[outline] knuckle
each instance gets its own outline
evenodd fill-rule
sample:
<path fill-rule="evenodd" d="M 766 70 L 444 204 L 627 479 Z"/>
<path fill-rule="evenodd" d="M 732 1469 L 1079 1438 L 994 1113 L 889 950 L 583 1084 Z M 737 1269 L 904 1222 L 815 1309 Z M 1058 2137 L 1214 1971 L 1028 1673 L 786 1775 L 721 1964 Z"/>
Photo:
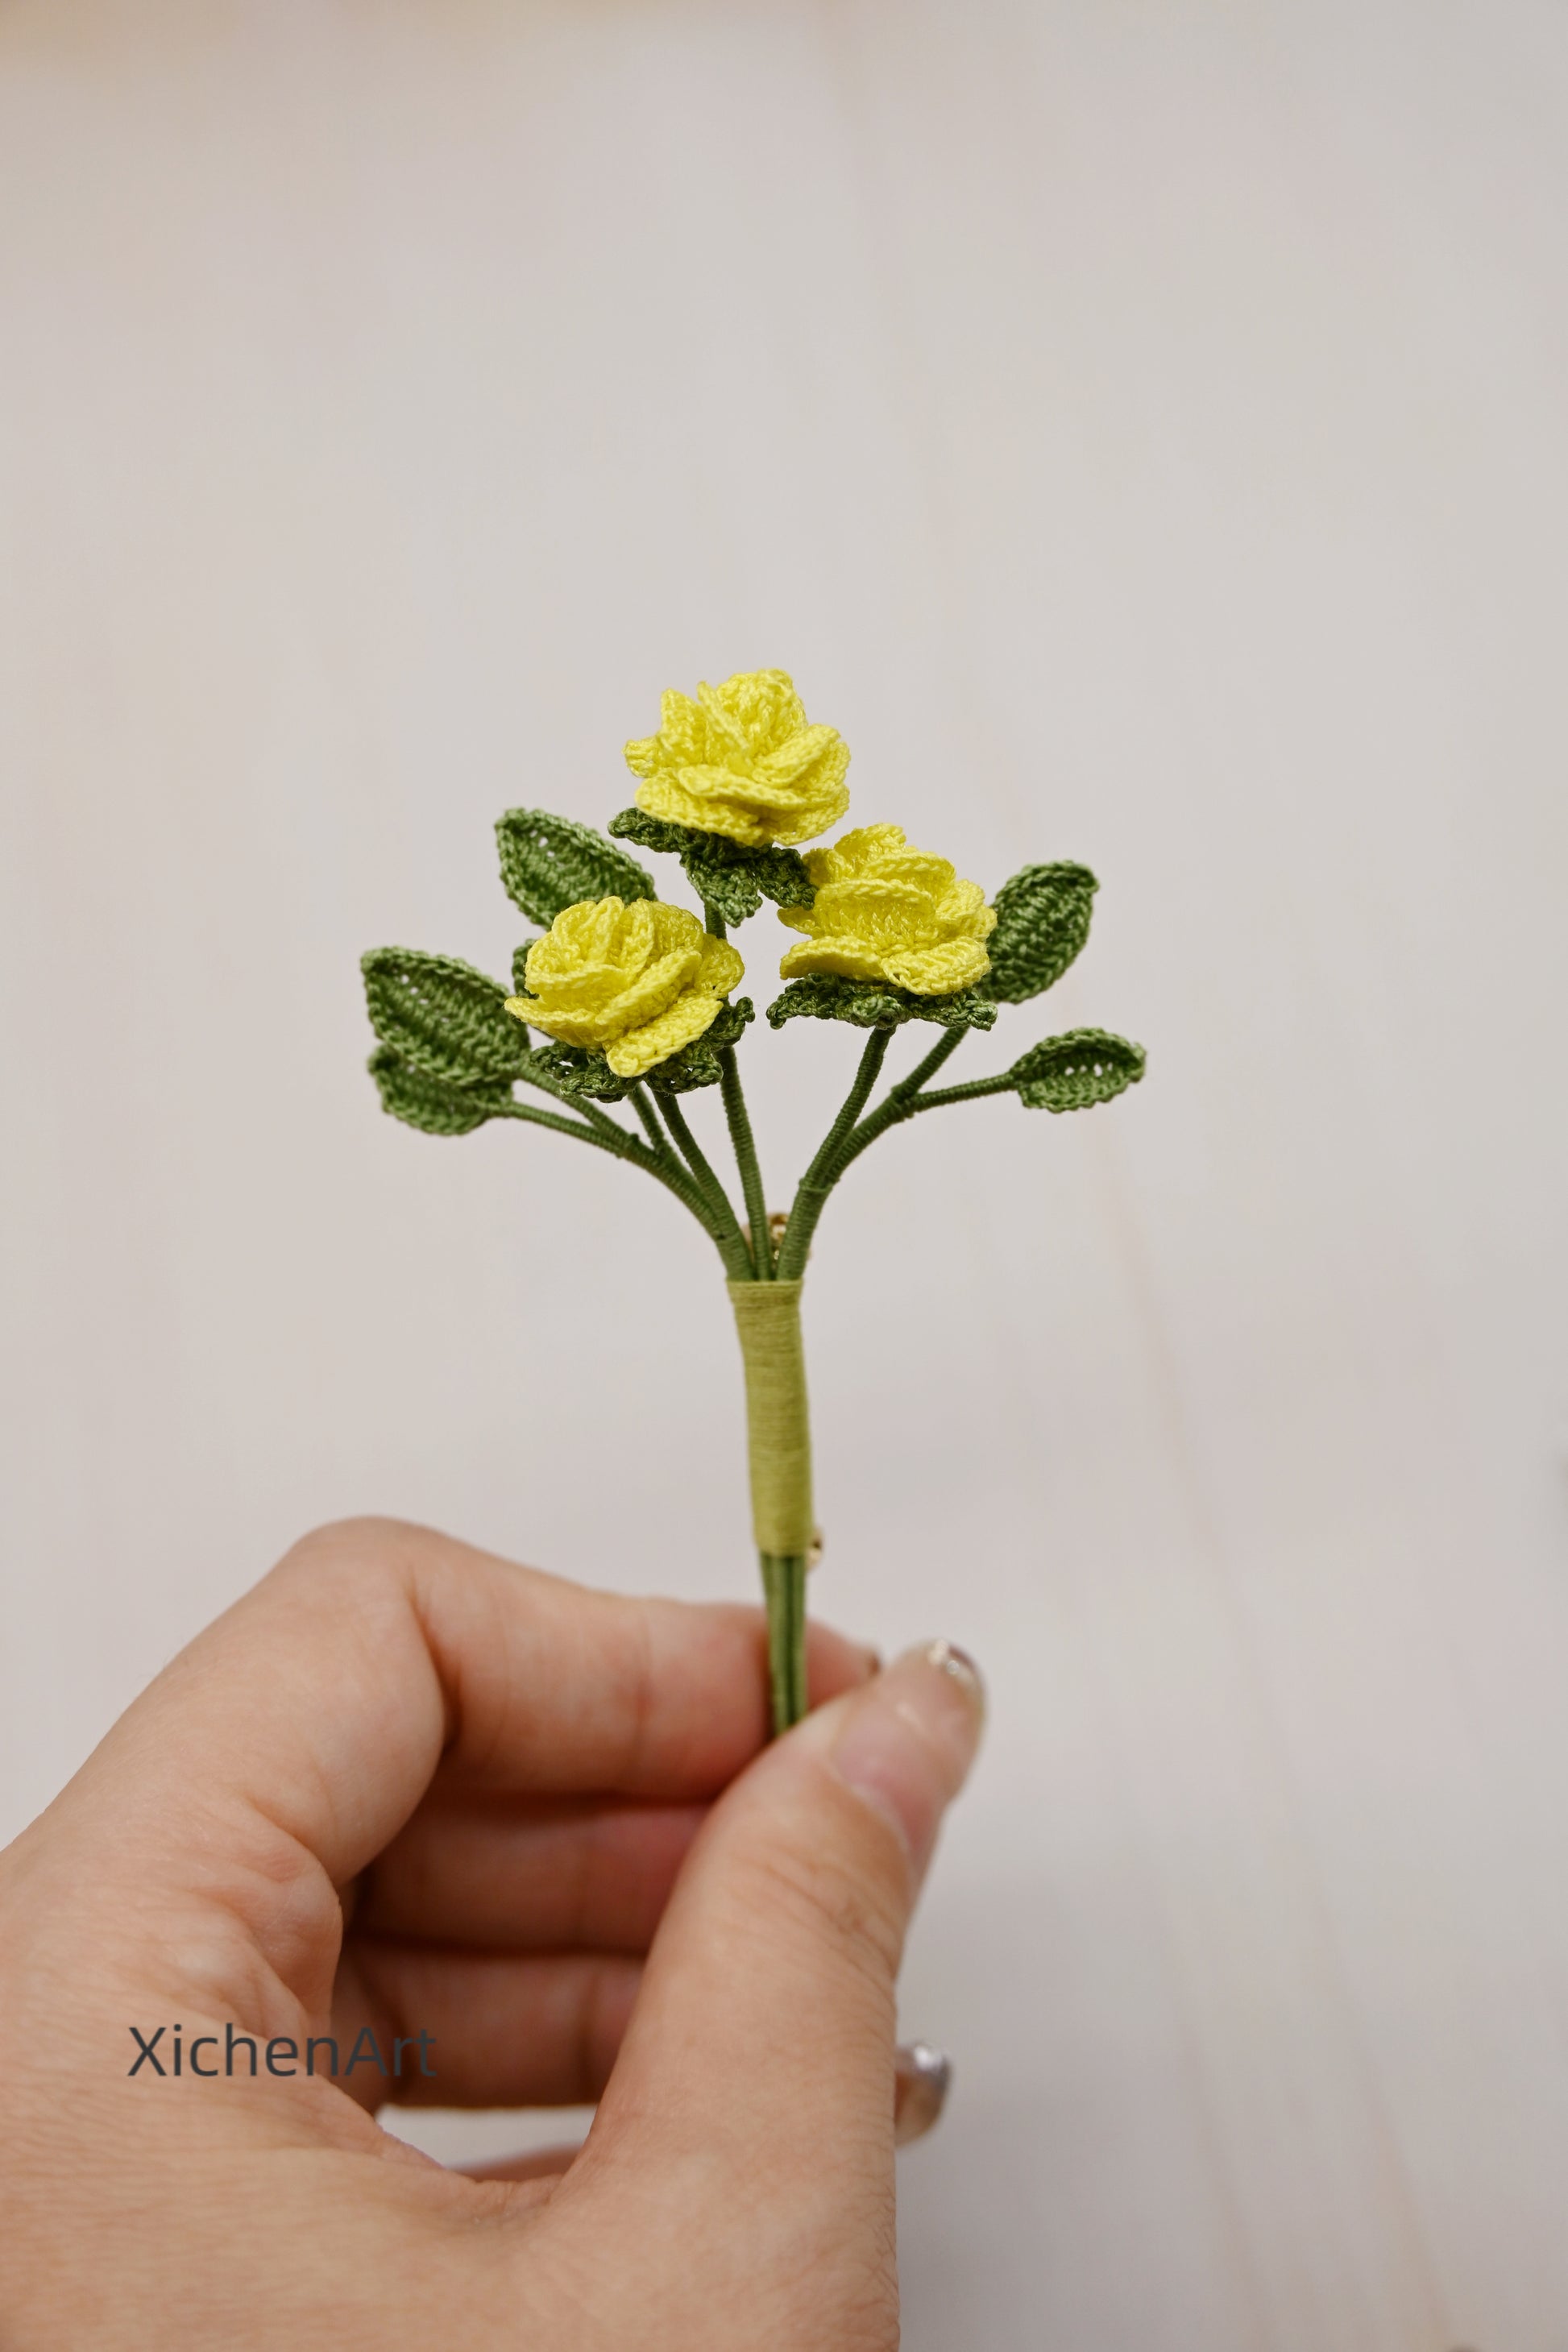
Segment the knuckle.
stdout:
<path fill-rule="evenodd" d="M 360 1576 L 384 1569 L 389 1561 L 406 1552 L 420 1532 L 411 1525 L 390 1517 L 363 1515 L 324 1523 L 296 1540 L 274 1571 L 319 1574 L 334 1570 Z"/>

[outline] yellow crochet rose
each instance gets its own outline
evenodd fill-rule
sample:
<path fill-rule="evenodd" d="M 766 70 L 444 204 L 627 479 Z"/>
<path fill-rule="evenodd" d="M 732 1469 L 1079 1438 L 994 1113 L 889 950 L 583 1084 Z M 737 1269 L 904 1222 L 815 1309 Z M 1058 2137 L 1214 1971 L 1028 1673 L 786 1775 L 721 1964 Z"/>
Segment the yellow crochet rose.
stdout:
<path fill-rule="evenodd" d="M 743 977 L 743 961 L 731 944 L 707 933 L 694 914 L 646 898 L 626 904 L 615 896 L 572 905 L 556 917 L 548 933 L 531 947 L 524 970 L 529 994 L 507 999 L 508 1012 L 567 1045 L 603 1050 L 610 1068 L 620 1077 L 637 1078 L 706 1032 L 716 1017 L 722 999 Z"/>
<path fill-rule="evenodd" d="M 640 779 L 637 804 L 656 817 L 731 838 L 748 847 L 799 844 L 827 830 L 847 814 L 849 795 L 844 780 L 851 755 L 835 729 L 808 723 L 791 678 L 779 669 L 733 675 L 719 687 L 699 686 L 697 700 L 672 690 L 662 695 L 660 730 L 625 746 L 627 764 Z"/>
<path fill-rule="evenodd" d="M 780 966 L 783 978 L 828 972 L 857 980 L 889 982 L 920 995 L 945 995 L 976 983 L 991 968 L 984 942 L 998 920 L 978 884 L 958 878 L 950 861 L 912 848 L 897 824 L 878 824 L 851 831 L 832 846 L 809 853 L 805 862 L 817 893 L 812 908 L 781 908 L 781 920 L 809 937 L 786 953 Z"/>

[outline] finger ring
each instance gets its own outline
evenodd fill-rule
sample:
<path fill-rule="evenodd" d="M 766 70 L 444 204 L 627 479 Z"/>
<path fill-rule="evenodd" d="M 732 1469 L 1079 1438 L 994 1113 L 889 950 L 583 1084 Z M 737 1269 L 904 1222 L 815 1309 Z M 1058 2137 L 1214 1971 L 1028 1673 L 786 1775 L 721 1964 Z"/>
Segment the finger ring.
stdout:
<path fill-rule="evenodd" d="M 919 2042 L 897 2046 L 895 2056 L 895 2088 L 894 2105 L 895 2144 L 902 2147 L 921 2137 L 935 2125 L 942 2112 L 952 2077 L 952 2063 L 947 2055 L 931 2045 Z"/>

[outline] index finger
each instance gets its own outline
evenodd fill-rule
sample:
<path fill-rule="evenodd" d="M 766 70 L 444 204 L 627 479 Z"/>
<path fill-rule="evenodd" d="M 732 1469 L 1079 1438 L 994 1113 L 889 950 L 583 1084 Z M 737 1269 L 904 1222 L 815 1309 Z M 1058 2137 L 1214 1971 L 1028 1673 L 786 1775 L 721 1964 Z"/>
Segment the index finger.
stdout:
<path fill-rule="evenodd" d="M 361 1871 L 406 1821 L 436 1773 L 475 1790 L 603 1792 L 691 1801 L 714 1796 L 764 1744 L 767 1722 L 765 1635 L 758 1611 L 617 1596 L 573 1584 L 395 1520 L 353 1520 L 314 1534 L 174 1660 L 110 1734 L 62 1802 L 89 1788 L 116 1812 L 134 1807 L 143 1853 L 149 1827 L 163 1818 L 185 1840 L 192 1813 L 247 1807 L 309 1850 L 340 1886 Z M 865 1679 L 869 1654 L 817 1627 L 811 1659 L 815 1696 L 828 1697 Z"/>

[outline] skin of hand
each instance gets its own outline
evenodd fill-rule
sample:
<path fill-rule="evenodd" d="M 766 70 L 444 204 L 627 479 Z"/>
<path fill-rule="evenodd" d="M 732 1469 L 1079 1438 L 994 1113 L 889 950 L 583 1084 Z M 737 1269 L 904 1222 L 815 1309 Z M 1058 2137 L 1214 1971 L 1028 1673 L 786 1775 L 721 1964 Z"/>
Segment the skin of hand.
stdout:
<path fill-rule="evenodd" d="M 943 1811 L 965 1778 L 981 1732 L 979 1683 L 942 1644 L 879 1671 L 868 1652 L 816 1627 L 809 1661 L 816 1713 L 780 1741 L 765 1743 L 764 1633 L 756 1612 L 607 1596 L 517 1567 L 416 1528 L 363 1520 L 313 1535 L 175 1660 L 122 1717 L 57 1801 L 0 1858 L 0 2347 L 6 2352 L 890 2352 L 899 2341 L 893 2159 L 894 1982 L 907 1923 Z M 448 2106 L 599 2103 L 583 2149 L 497 2177 L 445 2169 L 382 2130 L 372 2112 L 388 2091 Z M 179 2022 L 186 2052 L 202 2033 L 290 2040 L 428 2035 L 435 2078 L 286 2074 L 156 2077 L 130 2034 Z"/>

